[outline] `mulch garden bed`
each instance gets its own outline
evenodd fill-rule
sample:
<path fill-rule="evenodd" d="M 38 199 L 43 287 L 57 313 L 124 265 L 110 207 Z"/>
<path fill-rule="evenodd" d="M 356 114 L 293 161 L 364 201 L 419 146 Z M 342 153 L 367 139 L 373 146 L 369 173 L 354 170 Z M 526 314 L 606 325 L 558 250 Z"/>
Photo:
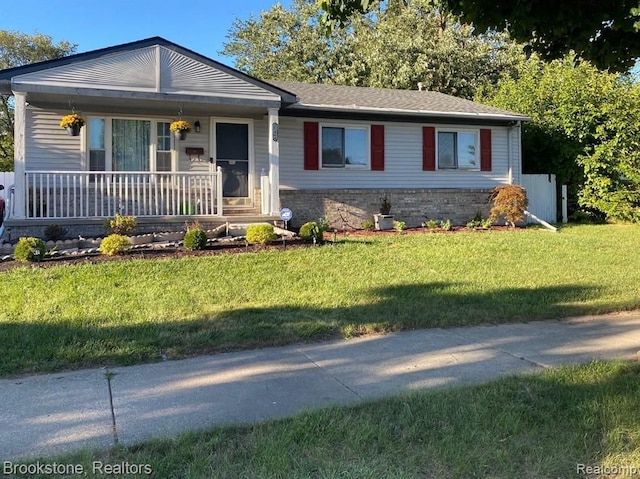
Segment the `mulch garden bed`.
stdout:
<path fill-rule="evenodd" d="M 152 247 L 138 247 L 123 255 L 109 256 L 96 252 L 73 255 L 64 255 L 49 257 L 39 263 L 26 263 L 10 260 L 0 262 L 0 272 L 8 271 L 18 267 L 44 268 L 62 265 L 85 264 L 95 264 L 112 261 L 129 261 L 134 260 L 212 256 L 224 254 L 239 254 L 264 250 L 280 250 L 293 248 L 314 247 L 314 245 L 303 241 L 298 238 L 291 238 L 286 240 L 286 247 L 281 241 L 263 246 L 248 245 L 243 242 L 209 245 L 205 250 L 192 251 L 180 246 L 167 246 L 162 248 Z M 331 232 L 325 233 L 325 240 L 330 243 L 336 238 L 339 241 L 347 237 L 395 236 L 402 234 L 452 234 L 472 231 L 466 227 L 454 227 L 449 231 L 440 230 L 432 231 L 426 228 L 408 228 L 401 233 L 394 230 L 376 231 L 359 230 L 339 231 L 335 234 Z M 489 231 L 505 231 L 511 229 L 505 226 L 493 226 L 489 229 L 475 229 L 474 233 L 481 233 Z"/>

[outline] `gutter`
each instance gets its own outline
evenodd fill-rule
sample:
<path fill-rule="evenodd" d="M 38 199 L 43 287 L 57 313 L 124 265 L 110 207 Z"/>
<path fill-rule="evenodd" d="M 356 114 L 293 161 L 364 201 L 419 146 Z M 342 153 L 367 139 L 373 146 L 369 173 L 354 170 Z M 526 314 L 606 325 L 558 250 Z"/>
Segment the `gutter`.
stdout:
<path fill-rule="evenodd" d="M 393 108 L 364 107 L 356 105 L 341 106 L 317 104 L 313 105 L 298 103 L 287 108 L 290 111 L 332 111 L 344 113 L 351 113 L 356 112 L 377 114 L 386 113 L 411 116 L 425 116 L 447 118 L 459 118 L 480 119 L 504 121 L 525 121 L 530 118 L 522 115 L 512 115 L 497 113 L 483 113 L 423 110 L 412 110 Z"/>

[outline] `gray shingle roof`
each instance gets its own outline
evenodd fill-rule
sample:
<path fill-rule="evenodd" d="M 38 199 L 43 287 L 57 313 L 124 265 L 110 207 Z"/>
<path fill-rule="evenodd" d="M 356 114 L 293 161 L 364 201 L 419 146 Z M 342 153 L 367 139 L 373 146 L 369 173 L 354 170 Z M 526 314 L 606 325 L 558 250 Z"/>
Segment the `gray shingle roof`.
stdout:
<path fill-rule="evenodd" d="M 426 116 L 510 120 L 528 120 L 526 116 L 484 105 L 475 102 L 433 91 L 403 90 L 303 83 L 297 82 L 269 81 L 273 85 L 294 94 L 299 98 L 299 102 L 288 107 L 296 109 L 352 111 L 375 113 L 404 114 L 414 116 Z"/>

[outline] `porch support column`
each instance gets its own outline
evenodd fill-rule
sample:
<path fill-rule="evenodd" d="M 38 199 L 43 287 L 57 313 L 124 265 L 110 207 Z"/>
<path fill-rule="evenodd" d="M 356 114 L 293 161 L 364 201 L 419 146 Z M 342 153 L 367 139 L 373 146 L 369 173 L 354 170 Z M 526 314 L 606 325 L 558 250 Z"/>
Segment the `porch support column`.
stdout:
<path fill-rule="evenodd" d="M 280 210 L 279 183 L 279 110 L 276 108 L 268 108 L 269 135 L 269 172 L 270 194 L 270 209 L 272 214 L 278 214 Z"/>
<path fill-rule="evenodd" d="M 13 217 L 17 219 L 23 219 L 26 217 L 25 212 L 26 182 L 25 176 L 26 166 L 26 139 L 25 135 L 26 129 L 26 93 L 20 92 L 14 92 L 14 168 L 15 176 L 14 180 L 15 188 L 15 193 L 11 207 L 14 213 Z"/>

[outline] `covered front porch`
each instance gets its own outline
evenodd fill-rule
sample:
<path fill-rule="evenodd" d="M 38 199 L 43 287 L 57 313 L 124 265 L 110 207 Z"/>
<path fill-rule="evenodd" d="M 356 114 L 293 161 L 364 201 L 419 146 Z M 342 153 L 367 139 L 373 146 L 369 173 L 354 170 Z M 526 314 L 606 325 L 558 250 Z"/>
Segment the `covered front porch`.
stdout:
<path fill-rule="evenodd" d="M 71 225 L 94 224 L 116 214 L 136 216 L 141 224 L 171 223 L 193 221 L 224 223 L 231 218 L 273 219 L 280 209 L 278 124 L 280 107 L 296 100 L 293 95 L 159 38 L 134 43 L 5 71 L 0 79 L 0 90 L 14 96 L 15 118 L 15 188 L 10 200 L 10 216 L 6 224 L 7 229 L 49 224 Z M 85 121 L 79 135 L 69 135 L 59 125 L 60 118 L 70 112 L 79 113 Z M 177 119 L 188 121 L 193 128 L 186 138 L 174 135 L 169 126 Z"/>

